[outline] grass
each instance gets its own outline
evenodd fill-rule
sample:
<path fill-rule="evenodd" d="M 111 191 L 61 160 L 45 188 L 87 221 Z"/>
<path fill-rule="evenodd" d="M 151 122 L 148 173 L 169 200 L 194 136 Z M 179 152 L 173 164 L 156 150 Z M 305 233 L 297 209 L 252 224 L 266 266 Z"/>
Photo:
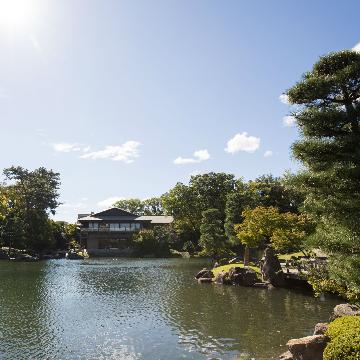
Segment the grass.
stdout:
<path fill-rule="evenodd" d="M 232 263 L 234 264 L 229 264 L 220 266 L 213 269 L 212 270 L 215 276 L 224 270 L 225 272 L 229 271 L 230 268 L 238 267 L 242 268 L 244 267 L 243 263 Z M 261 275 L 261 273 L 260 268 L 259 268 L 255 266 L 249 266 L 250 269 L 254 270 L 257 274 Z"/>

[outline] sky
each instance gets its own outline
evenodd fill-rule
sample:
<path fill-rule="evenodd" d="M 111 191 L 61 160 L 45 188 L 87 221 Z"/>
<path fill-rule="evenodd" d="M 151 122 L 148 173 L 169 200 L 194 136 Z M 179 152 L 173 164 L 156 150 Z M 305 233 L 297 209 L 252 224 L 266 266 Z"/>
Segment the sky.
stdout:
<path fill-rule="evenodd" d="M 77 213 L 86 213 L 109 207 L 116 199 L 136 197 L 142 199 L 161 195 L 179 182 L 187 183 L 192 175 L 211 171 L 232 173 L 247 180 L 269 173 L 279 177 L 287 170 L 296 171 L 299 165 L 291 157 L 290 146 L 299 136 L 283 93 L 298 81 L 320 56 L 335 51 L 354 48 L 360 41 L 360 2 L 348 0 L 341 7 L 336 0 L 303 1 L 275 0 L 226 0 L 0 0 L 0 169 L 14 165 L 32 169 L 44 166 L 61 174 L 60 200 L 61 204 L 54 219 L 75 222 Z"/>

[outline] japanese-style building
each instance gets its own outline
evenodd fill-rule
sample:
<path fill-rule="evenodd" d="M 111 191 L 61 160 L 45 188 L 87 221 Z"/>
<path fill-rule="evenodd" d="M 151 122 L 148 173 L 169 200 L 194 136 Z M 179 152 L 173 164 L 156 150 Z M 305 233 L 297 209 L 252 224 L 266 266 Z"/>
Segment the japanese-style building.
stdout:
<path fill-rule="evenodd" d="M 80 229 L 82 246 L 85 246 L 90 255 L 106 256 L 107 255 L 129 255 L 132 251 L 132 237 L 134 233 L 144 229 L 149 229 L 156 225 L 163 226 L 169 226 L 173 221 L 173 216 L 139 216 L 115 207 L 107 210 L 96 213 L 84 214 L 78 214 L 78 225 Z"/>

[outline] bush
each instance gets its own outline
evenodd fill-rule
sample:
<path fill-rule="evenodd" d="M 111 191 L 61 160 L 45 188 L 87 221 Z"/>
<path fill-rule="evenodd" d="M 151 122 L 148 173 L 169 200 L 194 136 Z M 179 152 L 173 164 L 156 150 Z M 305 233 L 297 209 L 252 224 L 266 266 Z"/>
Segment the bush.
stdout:
<path fill-rule="evenodd" d="M 157 257 L 165 257 L 170 255 L 170 248 L 169 244 L 172 244 L 176 239 L 174 234 L 172 230 L 160 226 L 156 226 L 151 229 L 143 229 L 134 235 L 133 238 L 135 245 L 135 249 L 136 255 L 140 256 L 149 255 Z"/>
<path fill-rule="evenodd" d="M 323 356 L 323 360 L 360 360 L 360 317 L 356 316 L 344 316 L 333 321 L 329 326 L 326 335 L 330 337 L 330 341 L 326 347 Z"/>

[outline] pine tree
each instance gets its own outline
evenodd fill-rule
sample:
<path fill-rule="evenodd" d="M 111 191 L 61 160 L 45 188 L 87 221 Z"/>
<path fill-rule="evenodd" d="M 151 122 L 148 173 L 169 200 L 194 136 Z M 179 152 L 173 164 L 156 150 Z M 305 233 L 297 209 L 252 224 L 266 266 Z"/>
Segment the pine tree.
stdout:
<path fill-rule="evenodd" d="M 321 57 L 310 72 L 305 73 L 300 81 L 287 92 L 290 103 L 298 106 L 293 114 L 300 130 L 301 139 L 293 144 L 292 149 L 294 156 L 304 164 L 305 169 L 298 177 L 298 182 L 306 193 L 305 210 L 316 216 L 319 224 L 314 239 L 315 245 L 319 246 L 330 255 L 329 274 L 331 279 L 346 287 L 348 296 L 360 300 L 360 54 L 354 51 L 341 51 Z"/>

